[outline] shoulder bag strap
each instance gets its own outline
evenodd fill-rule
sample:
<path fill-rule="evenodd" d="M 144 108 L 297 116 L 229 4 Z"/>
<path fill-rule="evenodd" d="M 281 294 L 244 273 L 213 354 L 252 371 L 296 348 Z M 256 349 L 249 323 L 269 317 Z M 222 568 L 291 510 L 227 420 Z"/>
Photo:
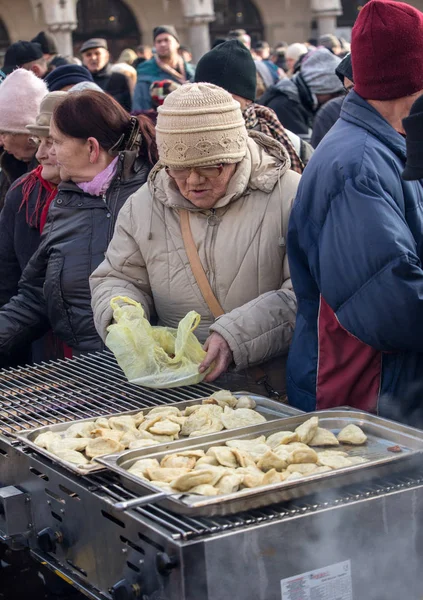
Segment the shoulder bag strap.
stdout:
<path fill-rule="evenodd" d="M 183 209 L 179 209 L 181 231 L 186 253 L 188 257 L 192 271 L 203 297 L 214 317 L 216 318 L 224 314 L 225 311 L 223 309 L 213 292 L 204 270 L 191 232 L 189 211 Z"/>
<path fill-rule="evenodd" d="M 217 318 L 225 312 L 213 292 L 204 270 L 194 242 L 190 225 L 189 211 L 183 209 L 179 209 L 181 231 L 185 249 L 190 263 L 191 269 L 199 287 L 203 297 L 214 317 Z M 259 385 L 263 385 L 270 397 L 274 397 L 283 402 L 286 402 L 286 398 L 282 398 L 270 385 L 265 371 L 261 367 L 257 366 L 252 368 L 254 378 Z"/>

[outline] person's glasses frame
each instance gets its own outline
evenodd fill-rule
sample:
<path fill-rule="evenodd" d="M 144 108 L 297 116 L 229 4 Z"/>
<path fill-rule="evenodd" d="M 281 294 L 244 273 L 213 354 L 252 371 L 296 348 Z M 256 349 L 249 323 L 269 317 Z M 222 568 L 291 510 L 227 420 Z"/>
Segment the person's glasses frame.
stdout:
<path fill-rule="evenodd" d="M 187 180 L 190 176 L 193 171 L 197 173 L 201 177 L 208 179 L 215 179 L 220 176 L 224 168 L 224 164 L 217 164 L 219 165 L 193 167 L 181 168 L 165 167 L 166 172 L 172 179 L 179 180 Z"/>

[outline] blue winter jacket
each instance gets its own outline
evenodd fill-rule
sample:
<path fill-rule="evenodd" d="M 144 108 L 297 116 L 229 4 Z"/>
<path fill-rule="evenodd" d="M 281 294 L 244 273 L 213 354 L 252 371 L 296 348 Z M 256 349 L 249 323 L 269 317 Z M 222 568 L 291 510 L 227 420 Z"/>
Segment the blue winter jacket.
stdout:
<path fill-rule="evenodd" d="M 405 166 L 406 150 L 405 139 L 368 103 L 352 91 L 344 102 L 340 118 L 315 151 L 302 177 L 290 219 L 288 239 L 288 253 L 292 280 L 298 303 L 297 324 L 288 360 L 287 386 L 290 403 L 306 411 L 348 404 L 400 420 L 410 420 L 410 412 L 416 408 L 423 413 L 423 392 L 416 406 L 411 406 L 410 390 L 416 383 L 423 386 L 423 182 L 404 182 L 400 176 Z"/>

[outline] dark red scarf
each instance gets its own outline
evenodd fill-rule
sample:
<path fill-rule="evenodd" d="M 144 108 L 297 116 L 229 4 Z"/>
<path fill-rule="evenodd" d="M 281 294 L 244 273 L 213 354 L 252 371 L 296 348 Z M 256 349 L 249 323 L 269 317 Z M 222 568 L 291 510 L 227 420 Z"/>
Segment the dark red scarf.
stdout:
<path fill-rule="evenodd" d="M 38 229 L 42 232 L 46 222 L 49 207 L 57 193 L 57 186 L 45 180 L 41 175 L 43 167 L 40 165 L 28 174 L 20 184 L 22 187 L 22 200 L 19 211 L 24 207 L 26 211 L 26 221 L 30 226 Z M 31 215 L 29 213 L 29 197 L 36 187 L 39 183 L 39 188 L 35 207 Z M 15 184 L 12 189 L 17 186 Z"/>

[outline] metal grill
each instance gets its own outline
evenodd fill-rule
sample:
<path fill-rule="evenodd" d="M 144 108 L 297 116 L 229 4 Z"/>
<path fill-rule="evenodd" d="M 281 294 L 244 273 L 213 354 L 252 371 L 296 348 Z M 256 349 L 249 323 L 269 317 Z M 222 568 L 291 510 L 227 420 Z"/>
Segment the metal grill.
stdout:
<path fill-rule="evenodd" d="M 106 351 L 72 359 L 66 359 L 29 367 L 4 370 L 0 372 L 0 433 L 10 436 L 26 429 L 79 419 L 144 408 L 159 404 L 187 400 L 209 395 L 218 388 L 207 384 L 169 390 L 151 390 L 128 383 L 123 373 L 110 352 Z"/>
<path fill-rule="evenodd" d="M 381 479 L 361 484 L 357 484 L 333 491 L 328 490 L 320 495 L 318 499 L 311 497 L 298 499 L 294 502 L 281 504 L 224 517 L 203 518 L 205 517 L 193 518 L 174 514 L 157 506 L 152 505 L 147 507 L 133 509 L 138 513 L 166 529 L 174 540 L 190 540 L 206 535 L 210 535 L 248 526 L 257 525 L 296 516 L 321 509 L 333 507 L 354 501 L 363 500 L 417 486 L 423 485 L 423 470 L 416 473 Z M 96 485 L 95 491 L 100 492 L 109 497 L 113 502 L 135 498 L 134 494 L 122 486 L 116 476 L 110 472 L 89 477 L 90 481 Z"/>
<path fill-rule="evenodd" d="M 0 372 L 0 432 L 9 437 L 21 430 L 66 421 L 150 407 L 154 405 L 193 399 L 213 393 L 217 388 L 207 384 L 169 390 L 151 390 L 128 383 L 123 373 L 110 352 L 106 351 L 78 358 L 61 360 L 25 368 L 4 370 Z M 212 534 L 287 518 L 310 511 L 370 497 L 407 487 L 423 484 L 423 471 L 417 475 L 397 477 L 349 487 L 336 491 L 336 498 L 329 492 L 318 499 L 306 498 L 287 504 L 281 504 L 225 517 L 195 518 L 174 514 L 156 505 L 135 509 L 137 513 L 162 526 L 174 540 L 188 540 Z M 134 498 L 135 494 L 122 486 L 117 476 L 112 473 L 102 473 L 84 478 L 89 488 L 113 502 Z"/>

